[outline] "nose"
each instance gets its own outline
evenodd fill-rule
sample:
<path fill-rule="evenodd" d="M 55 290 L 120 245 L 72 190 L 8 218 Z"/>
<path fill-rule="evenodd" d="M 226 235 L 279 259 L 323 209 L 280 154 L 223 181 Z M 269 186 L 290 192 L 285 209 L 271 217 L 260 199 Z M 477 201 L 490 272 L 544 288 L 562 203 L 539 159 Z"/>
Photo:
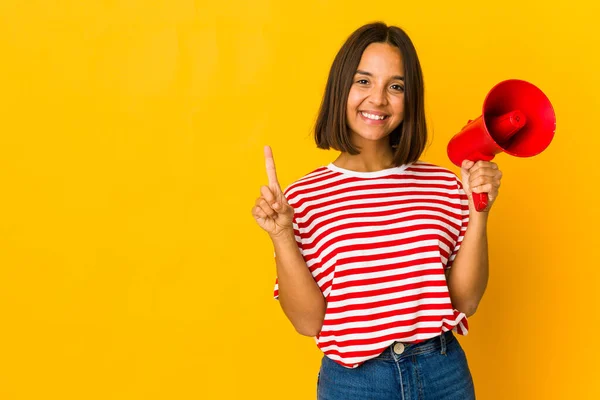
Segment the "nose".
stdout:
<path fill-rule="evenodd" d="M 369 101 L 373 104 L 379 106 L 383 106 L 387 104 L 386 87 L 383 85 L 375 85 L 372 90 L 369 97 Z"/>

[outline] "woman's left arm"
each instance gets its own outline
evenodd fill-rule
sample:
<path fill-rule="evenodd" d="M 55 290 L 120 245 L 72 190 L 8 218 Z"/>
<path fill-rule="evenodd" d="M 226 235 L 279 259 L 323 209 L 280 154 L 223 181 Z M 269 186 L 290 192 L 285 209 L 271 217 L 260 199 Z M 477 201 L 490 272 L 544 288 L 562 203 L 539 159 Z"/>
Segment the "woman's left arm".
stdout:
<path fill-rule="evenodd" d="M 474 314 L 485 291 L 487 285 L 489 273 L 487 233 L 487 226 L 489 211 L 497 197 L 502 173 L 494 162 L 479 161 L 475 163 L 471 161 L 464 161 L 461 167 L 462 183 L 469 200 L 469 223 L 460 247 L 451 268 L 447 272 L 447 282 L 453 307 L 462 312 L 468 317 Z M 472 197 L 472 193 L 488 193 L 488 206 L 481 212 L 476 211 Z"/>

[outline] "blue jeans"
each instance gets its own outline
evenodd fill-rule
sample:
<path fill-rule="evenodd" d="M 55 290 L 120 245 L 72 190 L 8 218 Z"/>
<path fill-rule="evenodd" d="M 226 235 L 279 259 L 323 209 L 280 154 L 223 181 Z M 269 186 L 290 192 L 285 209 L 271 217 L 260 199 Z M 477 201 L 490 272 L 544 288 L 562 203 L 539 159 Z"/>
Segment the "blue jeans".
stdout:
<path fill-rule="evenodd" d="M 404 344 L 404 349 L 395 343 L 385 349 L 381 355 L 353 369 L 344 368 L 324 355 L 319 373 L 317 387 L 317 400 L 468 400 L 475 399 L 474 386 L 464 351 L 450 330 L 441 335 L 417 344 Z"/>

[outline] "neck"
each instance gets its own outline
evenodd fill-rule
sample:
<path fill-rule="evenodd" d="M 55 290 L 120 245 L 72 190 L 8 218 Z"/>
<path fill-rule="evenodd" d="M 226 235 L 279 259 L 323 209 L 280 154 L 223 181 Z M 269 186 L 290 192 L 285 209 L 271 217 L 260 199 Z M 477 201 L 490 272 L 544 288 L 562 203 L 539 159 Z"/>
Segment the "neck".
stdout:
<path fill-rule="evenodd" d="M 373 143 L 360 146 L 360 154 L 354 155 L 347 153 L 341 153 L 338 158 L 334 161 L 335 165 L 342 168 L 359 172 L 373 172 L 394 167 L 393 156 L 393 149 L 390 147 L 386 137 L 385 142 Z"/>

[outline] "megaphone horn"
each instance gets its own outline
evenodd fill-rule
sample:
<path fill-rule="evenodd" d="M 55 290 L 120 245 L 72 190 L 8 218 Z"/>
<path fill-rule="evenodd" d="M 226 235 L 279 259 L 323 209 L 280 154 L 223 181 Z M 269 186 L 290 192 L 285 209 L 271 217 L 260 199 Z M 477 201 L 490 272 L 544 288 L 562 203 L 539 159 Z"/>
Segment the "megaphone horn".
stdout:
<path fill-rule="evenodd" d="M 530 157 L 538 154 L 545 150 L 553 139 L 556 128 L 556 118 L 554 110 L 549 100 L 543 92 L 533 84 L 521 80 L 511 79 L 499 83 L 490 90 L 484 101 L 482 115 L 474 120 L 470 120 L 448 143 L 447 152 L 450 159 L 459 168 L 464 160 L 479 161 L 491 161 L 497 153 L 503 152 L 519 157 Z M 488 207 L 488 193 L 473 193 L 473 199 L 476 210 L 481 211 Z"/>

